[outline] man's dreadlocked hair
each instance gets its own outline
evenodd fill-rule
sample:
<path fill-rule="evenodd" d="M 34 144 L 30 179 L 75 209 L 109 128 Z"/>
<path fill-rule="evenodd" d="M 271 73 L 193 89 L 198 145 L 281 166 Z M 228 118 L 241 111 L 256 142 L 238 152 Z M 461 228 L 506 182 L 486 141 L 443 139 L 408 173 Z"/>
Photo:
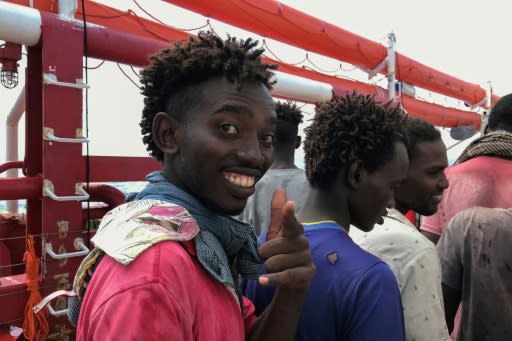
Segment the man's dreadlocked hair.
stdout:
<path fill-rule="evenodd" d="M 153 119 L 158 112 L 165 112 L 178 118 L 182 118 L 184 113 L 190 112 L 199 101 L 202 93 L 192 86 L 212 78 L 222 76 L 239 86 L 242 81 L 251 80 L 260 82 L 270 90 L 272 85 L 270 78 L 273 74 L 271 70 L 277 68 L 273 65 L 266 64 L 261 61 L 262 49 L 256 49 L 258 42 L 249 38 L 245 40 L 239 40 L 230 36 L 224 41 L 212 32 L 200 32 L 197 37 L 191 37 L 187 43 L 177 42 L 170 48 L 164 50 L 150 58 L 150 65 L 141 71 L 142 94 L 145 96 L 143 113 L 140 125 L 144 143 L 151 156 L 155 157 L 158 161 L 163 161 L 163 153 L 157 147 L 153 140 L 152 129 Z"/>
<path fill-rule="evenodd" d="M 405 137 L 401 126 L 404 118 L 399 107 L 392 106 L 391 103 L 381 104 L 376 103 L 372 96 L 353 93 L 343 97 L 336 96 L 332 101 L 317 106 L 313 123 L 304 130 L 306 135 L 304 145 L 306 169 L 306 174 L 311 185 L 324 189 L 328 188 L 334 181 L 337 174 L 356 160 L 360 160 L 365 168 L 370 172 L 376 171 L 393 157 L 395 142 L 400 141 L 405 142 Z"/>
<path fill-rule="evenodd" d="M 277 150 L 286 146 L 292 146 L 294 149 L 297 142 L 298 128 L 299 124 L 302 123 L 303 115 L 297 105 L 289 101 L 287 102 L 274 102 L 277 119 L 277 124 L 274 139 L 274 147 Z"/>
<path fill-rule="evenodd" d="M 299 124 L 303 122 L 303 115 L 299 107 L 294 103 L 290 101 L 285 102 L 275 102 L 275 109 L 278 120 L 286 121 L 298 126 Z"/>

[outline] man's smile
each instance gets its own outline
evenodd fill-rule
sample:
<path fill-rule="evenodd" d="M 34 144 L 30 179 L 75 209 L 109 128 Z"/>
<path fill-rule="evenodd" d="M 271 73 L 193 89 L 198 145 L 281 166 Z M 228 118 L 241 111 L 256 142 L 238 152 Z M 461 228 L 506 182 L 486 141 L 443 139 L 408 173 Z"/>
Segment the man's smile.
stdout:
<path fill-rule="evenodd" d="M 232 172 L 223 172 L 224 177 L 232 184 L 238 187 L 246 188 L 250 188 L 254 186 L 255 182 L 255 176 L 246 175 L 238 173 Z"/>

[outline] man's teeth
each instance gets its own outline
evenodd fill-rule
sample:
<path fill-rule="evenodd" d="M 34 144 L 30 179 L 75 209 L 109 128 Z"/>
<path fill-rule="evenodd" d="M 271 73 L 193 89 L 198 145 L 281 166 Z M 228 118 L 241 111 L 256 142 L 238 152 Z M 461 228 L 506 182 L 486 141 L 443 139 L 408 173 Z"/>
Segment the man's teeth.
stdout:
<path fill-rule="evenodd" d="M 253 176 L 238 175 L 228 174 L 230 175 L 225 175 L 225 178 L 230 182 L 235 185 L 239 187 L 253 187 L 255 182 L 255 177 Z"/>

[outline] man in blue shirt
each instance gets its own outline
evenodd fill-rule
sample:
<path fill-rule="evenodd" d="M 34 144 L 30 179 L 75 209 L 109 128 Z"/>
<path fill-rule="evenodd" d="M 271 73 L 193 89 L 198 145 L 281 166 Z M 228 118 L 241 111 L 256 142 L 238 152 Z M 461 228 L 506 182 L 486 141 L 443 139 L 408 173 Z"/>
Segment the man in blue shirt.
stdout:
<path fill-rule="evenodd" d="M 400 294 L 396 279 L 387 265 L 355 244 L 348 235 L 350 224 L 368 232 L 386 213 L 386 207 L 394 206 L 394 191 L 406 177 L 409 163 L 401 126 L 403 118 L 399 109 L 390 105 L 378 105 L 372 97 L 353 94 L 345 97 L 336 97 L 333 101 L 318 106 L 313 123 L 306 130 L 306 138 L 304 144 L 306 169 L 310 190 L 303 209 L 298 214 L 298 219 L 303 224 L 317 272 L 310 285 L 296 335 L 296 340 L 400 341 L 405 339 Z M 273 290 L 262 287 L 256 282 L 244 282 L 245 295 L 254 301 L 258 312 L 272 301 Z M 279 235 L 280 226 L 272 223 L 279 219 L 272 219 L 268 234 L 260 236 L 264 240 L 270 240 Z M 267 271 L 274 270 L 275 265 L 265 263 Z"/>

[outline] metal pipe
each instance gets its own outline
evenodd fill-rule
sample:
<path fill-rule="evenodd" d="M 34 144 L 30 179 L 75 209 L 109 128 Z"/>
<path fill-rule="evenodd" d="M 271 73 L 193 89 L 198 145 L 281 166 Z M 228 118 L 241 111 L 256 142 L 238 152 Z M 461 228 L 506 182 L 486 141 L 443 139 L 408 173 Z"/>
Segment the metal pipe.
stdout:
<path fill-rule="evenodd" d="M 10 178 L 0 178 L 0 200 L 34 199 L 42 198 L 42 186 L 43 182 L 41 176 L 34 176 L 32 177 Z"/>
<path fill-rule="evenodd" d="M 89 40 L 88 52 L 91 57 L 128 64 L 140 66 L 146 66 L 149 62 L 149 56 L 158 52 L 158 51 L 169 47 L 169 43 L 154 39 L 141 37 L 126 33 L 117 31 L 103 27 L 92 25 L 87 27 Z M 278 96 L 285 97 L 307 102 L 321 102 L 330 100 L 332 97 L 332 86 L 329 84 L 300 77 L 280 72 L 274 72 L 277 82 L 274 86 L 272 93 Z M 137 46 L 136 51 L 131 47 Z"/>
<path fill-rule="evenodd" d="M 58 8 L 59 16 L 65 19 L 69 20 L 74 19 L 77 8 L 77 0 L 59 0 L 58 3 Z"/>
<path fill-rule="evenodd" d="M 148 56 L 170 46 L 170 42 L 140 36 L 93 24 L 88 24 L 88 55 L 95 58 L 133 65 L 143 66 L 149 64 Z M 480 127 L 480 116 L 473 113 L 439 106 L 404 96 L 403 101 L 408 112 L 428 120 L 437 125 L 453 127 L 462 124 L 472 124 L 476 127 Z M 346 80 L 334 77 L 311 73 L 311 79 L 315 79 L 331 85 L 338 95 L 343 95 L 347 91 L 338 89 L 338 83 L 349 84 Z M 183 32 L 169 29 L 165 32 L 165 38 L 172 41 L 183 37 Z M 44 12 L 45 20 L 61 20 L 58 16 L 52 13 Z M 354 86 L 365 87 L 373 87 L 368 84 L 353 82 Z M 280 70 L 290 74 L 285 65 L 281 65 Z M 286 97 L 301 101 L 300 97 L 294 95 Z M 76 21 L 77 30 L 82 27 L 83 23 Z M 454 115 L 446 115 L 447 110 Z M 441 109 L 444 115 L 438 115 Z M 400 60 L 405 57 L 400 55 Z M 30 9 L 22 6 L 17 7 Z M 370 93 L 376 92 L 372 89 Z M 0 30 L 0 40 L 2 38 Z M 134 50 L 133 46 L 138 46 Z"/>
<path fill-rule="evenodd" d="M 205 16 L 271 39 L 335 59 L 345 61 L 364 69 L 373 69 L 386 55 L 385 47 L 378 43 L 355 34 L 275 0 L 261 0 L 257 1 L 237 0 L 218 0 L 214 1 L 194 0 L 164 0 L 170 3 Z M 479 102 L 485 95 L 485 90 L 476 84 L 469 83 L 423 64 L 401 54 L 397 53 L 401 81 L 473 104 Z M 493 101 L 499 97 L 493 95 Z"/>
<path fill-rule="evenodd" d="M 492 88 L 492 84 L 489 80 L 486 85 L 486 104 L 487 105 L 484 107 L 488 109 L 484 110 L 481 116 L 481 120 L 480 135 L 481 136 L 485 134 L 485 129 L 487 128 L 489 116 L 492 106 L 493 102 L 492 101 L 494 94 L 493 96 Z"/>
<path fill-rule="evenodd" d="M 88 42 L 88 51 L 89 56 L 99 59 L 137 66 L 145 66 L 149 64 L 149 56 L 155 54 L 161 50 L 170 47 L 171 43 L 155 39 L 138 36 L 108 28 L 95 25 L 87 26 Z M 136 45 L 136 49 L 132 48 Z"/>
<path fill-rule="evenodd" d="M 292 75 L 277 71 L 273 71 L 275 75 L 271 78 L 277 82 L 273 85 L 272 94 L 276 96 L 299 99 L 306 102 L 324 102 L 332 99 L 333 91 L 332 85 L 325 83 L 308 79 L 301 77 Z"/>
<path fill-rule="evenodd" d="M 395 40 L 395 36 L 392 32 L 388 34 L 387 58 L 388 68 L 387 67 L 388 90 L 388 99 L 392 101 L 395 99 L 396 95 L 395 83 L 396 83 L 395 71 L 396 65 L 396 55 Z"/>
<path fill-rule="evenodd" d="M 18 127 L 19 121 L 23 115 L 25 111 L 25 87 L 23 87 L 6 120 L 6 161 L 18 161 Z M 13 172 L 14 175 L 8 175 L 11 176 L 16 176 L 16 172 Z"/>
<path fill-rule="evenodd" d="M 144 38 L 94 25 L 87 25 L 89 39 L 88 52 L 91 57 L 134 65 L 143 66 L 149 62 L 148 57 L 162 49 L 169 47 L 170 43 L 159 40 Z M 274 92 L 279 96 L 288 97 L 309 102 L 320 102 L 328 100 L 332 97 L 332 86 L 328 84 L 310 80 L 299 77 L 277 72 L 276 77 L 277 81 Z M 15 16 L 29 20 L 28 12 L 33 10 L 30 8 L 11 4 L 7 4 Z M 31 35 L 31 38 L 39 40 L 40 29 Z M 53 20 L 54 16 L 49 13 L 45 13 L 45 19 Z M 38 11 L 38 16 L 31 19 L 35 21 L 41 22 L 41 17 Z M 76 20 L 77 27 L 81 27 L 83 24 Z M 65 0 L 60 0 L 59 6 L 63 3 L 70 2 Z M 2 31 L 0 31 L 0 39 L 5 39 L 2 35 Z M 5 9 L 0 6 L 0 14 Z M 24 41 L 20 43 L 26 44 L 28 42 Z M 133 46 L 138 46 L 134 51 Z M 66 12 L 72 9 L 65 9 Z"/>
<path fill-rule="evenodd" d="M 18 124 L 25 110 L 25 87 L 23 87 L 6 120 L 6 161 L 18 161 Z M 6 206 L 7 211 L 17 213 L 18 211 L 18 200 L 7 201 Z M 18 177 L 18 169 L 13 167 L 7 170 L 6 175 L 8 177 Z"/>
<path fill-rule="evenodd" d="M 40 11 L 36 9 L 9 3 L 5 1 L 0 1 L 0 40 L 4 40 L 13 43 L 24 45 L 32 46 L 38 43 L 41 33 L 41 23 L 42 23 Z"/>
<path fill-rule="evenodd" d="M 14 169 L 18 169 L 23 167 L 24 163 L 23 161 L 9 161 L 11 162 L 6 162 L 0 165 L 0 174 L 1 174 L 6 171 Z M 11 176 L 6 176 L 9 177 Z"/>
<path fill-rule="evenodd" d="M 86 183 L 83 183 L 82 186 L 87 189 L 87 190 L 90 195 L 90 201 L 96 202 L 96 201 L 105 203 L 112 209 L 124 203 L 126 198 L 123 192 L 116 188 L 112 186 L 106 184 L 100 183 L 90 183 L 88 188 Z"/>

